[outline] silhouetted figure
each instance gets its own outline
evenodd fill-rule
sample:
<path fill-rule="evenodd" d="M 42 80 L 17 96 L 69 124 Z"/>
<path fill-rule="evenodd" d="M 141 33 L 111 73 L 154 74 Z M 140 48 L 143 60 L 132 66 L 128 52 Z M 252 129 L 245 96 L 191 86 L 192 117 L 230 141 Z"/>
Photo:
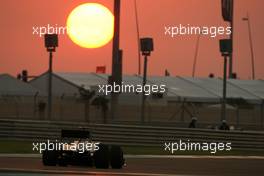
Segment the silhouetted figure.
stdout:
<path fill-rule="evenodd" d="M 170 76 L 170 72 L 166 69 L 165 71 L 165 75 L 166 77 Z"/>
<path fill-rule="evenodd" d="M 192 117 L 192 119 L 189 125 L 189 128 L 196 128 L 197 124 L 196 126 L 197 120 L 197 118 L 196 117 Z"/>
<path fill-rule="evenodd" d="M 98 107 L 99 108 L 101 108 L 102 112 L 103 119 L 103 123 L 107 123 L 107 116 L 108 106 L 109 100 L 104 96 L 99 96 L 95 98 L 94 99 L 92 103 L 92 105 L 94 105 Z"/>
<path fill-rule="evenodd" d="M 214 78 L 216 76 L 212 73 L 210 73 L 208 77 L 210 78 Z"/>
<path fill-rule="evenodd" d="M 219 129 L 222 130 L 230 130 L 230 128 L 226 121 L 227 120 L 222 120 L 222 123 Z"/>
<path fill-rule="evenodd" d="M 46 103 L 42 101 L 41 100 L 38 104 L 38 106 L 39 118 L 43 120 L 44 118 L 45 120 L 45 113 L 46 107 Z"/>

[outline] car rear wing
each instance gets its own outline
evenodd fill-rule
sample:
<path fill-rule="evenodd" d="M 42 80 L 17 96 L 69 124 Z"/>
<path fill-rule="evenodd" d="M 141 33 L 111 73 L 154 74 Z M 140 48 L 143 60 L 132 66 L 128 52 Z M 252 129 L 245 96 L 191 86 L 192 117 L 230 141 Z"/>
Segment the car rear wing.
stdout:
<path fill-rule="evenodd" d="M 86 130 L 63 130 L 65 129 L 61 130 L 61 138 L 72 138 L 81 139 L 85 139 L 90 138 L 90 132 Z"/>

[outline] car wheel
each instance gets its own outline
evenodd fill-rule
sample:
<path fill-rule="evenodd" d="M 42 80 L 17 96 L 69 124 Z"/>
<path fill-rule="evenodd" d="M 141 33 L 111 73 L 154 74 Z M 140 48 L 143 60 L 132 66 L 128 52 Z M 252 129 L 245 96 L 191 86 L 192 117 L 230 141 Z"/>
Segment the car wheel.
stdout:
<path fill-rule="evenodd" d="M 45 150 L 44 152 L 43 150 L 42 157 L 42 161 L 45 166 L 56 166 L 57 162 L 57 152 L 55 151 L 51 151 Z"/>
<path fill-rule="evenodd" d="M 111 145 L 110 154 L 110 163 L 112 168 L 115 169 L 122 169 L 122 168 L 124 164 L 123 150 L 122 149 L 120 146 L 117 146 L 113 145 L 112 147 Z"/>
<path fill-rule="evenodd" d="M 100 143 L 99 148 L 94 154 L 94 164 L 96 168 L 105 169 L 109 168 L 109 149 L 107 145 L 101 144 Z"/>
<path fill-rule="evenodd" d="M 67 162 L 67 158 L 62 154 L 64 153 L 60 154 L 57 160 L 58 161 L 58 165 L 64 167 L 66 167 L 68 163 Z"/>

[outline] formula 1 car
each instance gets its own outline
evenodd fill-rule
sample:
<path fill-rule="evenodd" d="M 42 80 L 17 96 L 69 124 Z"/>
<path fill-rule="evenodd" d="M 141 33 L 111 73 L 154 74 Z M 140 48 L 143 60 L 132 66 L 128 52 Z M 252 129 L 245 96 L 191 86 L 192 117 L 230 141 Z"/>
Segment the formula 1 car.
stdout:
<path fill-rule="evenodd" d="M 96 167 L 97 168 L 106 169 L 110 166 L 114 169 L 122 169 L 124 162 L 123 152 L 120 146 L 114 145 L 106 145 L 98 142 L 94 142 L 90 140 L 90 132 L 86 130 L 61 130 L 61 141 L 51 142 L 47 143 L 47 147 L 42 153 L 42 161 L 45 166 L 57 166 L 55 165 L 63 166 L 72 165 Z"/>

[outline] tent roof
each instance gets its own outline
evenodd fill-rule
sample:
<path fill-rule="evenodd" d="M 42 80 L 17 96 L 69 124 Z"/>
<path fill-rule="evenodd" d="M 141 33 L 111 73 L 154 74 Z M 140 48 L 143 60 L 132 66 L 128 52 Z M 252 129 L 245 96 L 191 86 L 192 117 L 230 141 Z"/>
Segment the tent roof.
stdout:
<path fill-rule="evenodd" d="M 167 100 L 178 101 L 187 100 L 185 101 L 200 102 L 220 102 L 222 97 L 223 80 L 216 78 L 203 78 L 181 77 L 179 76 L 175 77 L 153 76 L 148 76 L 147 84 L 166 85 L 167 91 L 165 96 Z M 263 102 L 264 96 L 264 81 L 260 80 L 235 80 L 231 79 L 227 81 L 227 98 L 238 99 L 244 99 L 250 103 L 254 103 L 259 104 Z M 68 82 L 77 86 L 78 87 L 83 87 L 86 89 L 90 89 L 96 86 L 106 84 L 108 83 L 108 74 L 84 73 L 53 73 L 57 76 Z M 135 75 L 123 75 L 123 84 L 142 85 L 142 77 Z"/>
<path fill-rule="evenodd" d="M 107 84 L 107 80 L 106 78 L 105 80 L 103 75 L 99 76 L 98 74 L 92 73 L 61 73 L 59 72 L 54 74 L 74 84 L 79 87 L 82 87 L 86 89 L 90 89 L 92 85 L 93 86 L 94 86 L 102 84 Z"/>
<path fill-rule="evenodd" d="M 197 86 L 190 82 L 185 80 L 180 77 L 172 77 L 156 76 L 153 76 L 148 78 L 148 80 L 152 82 L 154 84 L 164 84 L 168 90 L 168 96 L 170 97 L 174 97 L 176 96 L 180 98 L 178 99 L 184 99 L 188 101 L 196 101 L 209 102 L 213 101 L 215 102 L 220 100 L 220 98 L 216 95 L 215 95 L 204 89 L 198 86 Z"/>
<path fill-rule="evenodd" d="M 31 96 L 36 94 L 37 93 L 41 93 L 40 91 L 29 84 L 21 81 L 7 74 L 1 74 L 0 77 L 0 96 Z"/>
<path fill-rule="evenodd" d="M 228 81 L 229 83 L 241 88 L 242 89 L 245 91 L 250 93 L 251 94 L 252 94 L 257 97 L 262 99 L 263 101 L 264 99 L 264 81 L 262 80 L 237 80 L 233 79 Z"/>
<path fill-rule="evenodd" d="M 252 92 L 250 91 L 246 91 L 243 85 L 238 85 L 232 84 L 233 80 L 231 79 L 230 78 L 227 82 L 227 98 L 236 99 L 244 99 L 252 103 L 261 103 L 262 100 Z M 221 98 L 222 97 L 223 87 L 223 80 L 221 79 L 213 78 L 215 79 L 209 78 L 182 78 L 194 84 L 195 85 L 200 87 L 204 89 Z M 243 82 L 243 80 L 236 80 L 236 82 Z M 255 87 L 253 86 L 251 85 L 251 87 Z"/>

